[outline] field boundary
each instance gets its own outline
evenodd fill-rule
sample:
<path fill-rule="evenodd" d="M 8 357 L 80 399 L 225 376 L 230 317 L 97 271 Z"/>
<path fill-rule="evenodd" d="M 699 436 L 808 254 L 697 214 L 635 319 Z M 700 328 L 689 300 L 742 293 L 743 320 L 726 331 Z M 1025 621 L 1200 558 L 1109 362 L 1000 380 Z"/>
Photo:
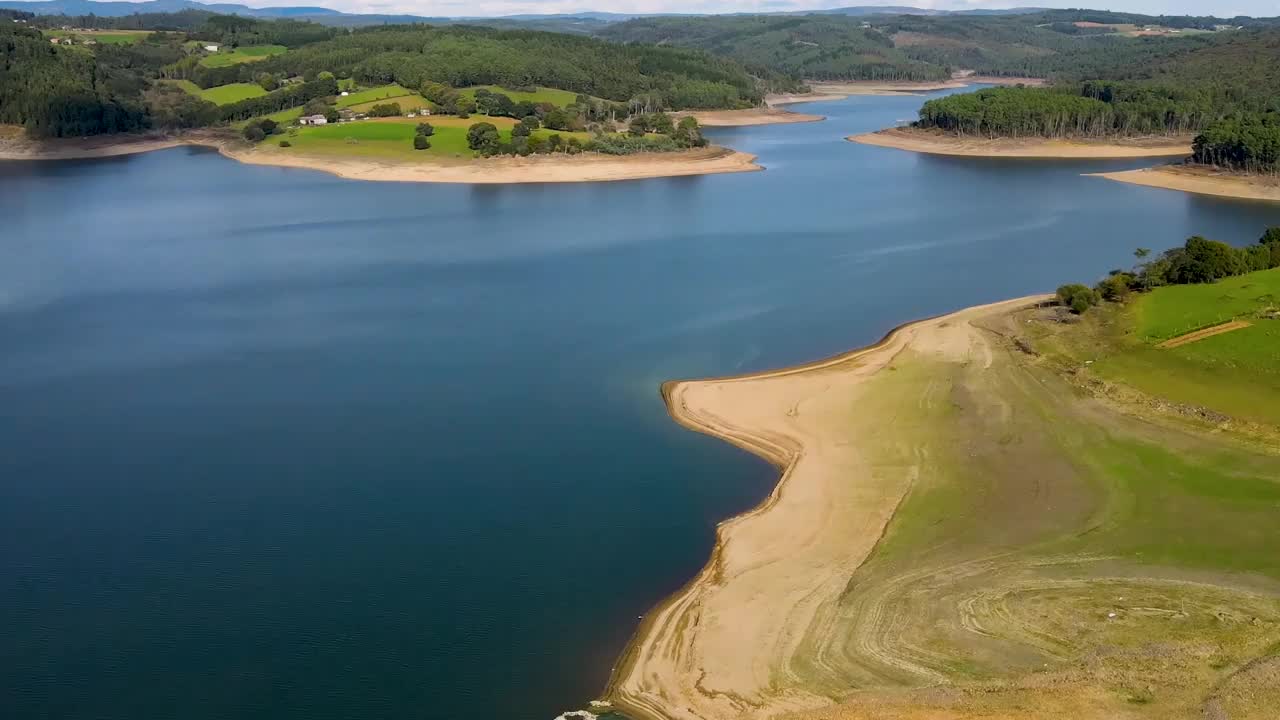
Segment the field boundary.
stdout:
<path fill-rule="evenodd" d="M 1172 349 L 1196 342 L 1214 336 L 1252 326 L 1249 322 L 1237 319 L 1214 325 L 1171 338 L 1156 345 L 1158 349 Z"/>

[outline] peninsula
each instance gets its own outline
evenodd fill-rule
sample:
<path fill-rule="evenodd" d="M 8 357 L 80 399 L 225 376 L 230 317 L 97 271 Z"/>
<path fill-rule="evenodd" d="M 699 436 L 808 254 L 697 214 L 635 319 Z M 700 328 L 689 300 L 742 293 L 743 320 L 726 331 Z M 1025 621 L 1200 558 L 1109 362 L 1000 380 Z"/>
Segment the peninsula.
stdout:
<path fill-rule="evenodd" d="M 712 720 L 785 715 L 806 720 L 893 718 L 1167 718 L 1252 717 L 1280 702 L 1280 686 L 1270 680 L 1280 668 L 1280 567 L 1275 558 L 1274 504 L 1280 500 L 1280 384 L 1275 381 L 1280 344 L 1272 292 L 1280 291 L 1280 269 L 1264 270 L 1212 283 L 1132 291 L 1156 276 L 1190 282 L 1208 270 L 1182 261 L 1221 254 L 1210 241 L 1194 238 L 1123 277 L 1113 276 L 1098 287 L 1064 286 L 1057 296 L 1036 296 L 981 306 L 902 326 L 874 346 L 809 365 L 741 377 L 667 383 L 662 392 L 675 421 L 766 458 L 782 471 L 778 487 L 758 508 L 720 524 L 711 560 L 693 581 L 647 615 L 611 679 L 604 699 L 637 720 Z M 1280 230 L 1271 230 L 1257 246 L 1237 251 L 1244 266 L 1280 266 Z M 1225 321 L 1234 332 L 1188 334 L 1185 329 Z M 1223 375 L 1216 367 L 1229 357 L 1239 372 Z"/>
<path fill-rule="evenodd" d="M 1136 138 L 1090 139 L 967 136 L 917 128 L 905 127 L 884 130 L 846 137 L 850 141 L 861 144 L 939 155 L 977 157 L 1038 158 L 1049 159 L 1100 158 L 1186 157 L 1192 154 L 1192 138 L 1188 136 L 1174 137 L 1163 136 Z"/>

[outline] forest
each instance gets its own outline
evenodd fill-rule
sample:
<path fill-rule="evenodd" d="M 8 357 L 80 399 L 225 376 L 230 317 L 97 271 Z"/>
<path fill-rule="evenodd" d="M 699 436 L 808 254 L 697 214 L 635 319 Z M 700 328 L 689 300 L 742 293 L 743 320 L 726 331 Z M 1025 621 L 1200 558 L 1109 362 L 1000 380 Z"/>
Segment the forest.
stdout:
<path fill-rule="evenodd" d="M 549 86 L 643 110 L 752 107 L 763 99 L 759 81 L 738 62 L 689 49 L 619 44 L 588 37 L 524 30 L 504 30 L 467 26 L 375 26 L 348 31 L 295 20 L 273 21 L 196 12 L 100 19 L 75 18 L 76 26 L 157 30 L 135 44 L 51 45 L 33 23 L 0 22 L 0 122 L 22 125 L 35 137 L 68 137 L 237 120 L 307 102 L 318 91 L 313 83 L 323 72 L 365 85 L 396 83 L 415 89 L 434 82 L 457 88 L 488 84 L 514 88 Z M 256 81 L 263 73 L 275 78 L 296 78 L 300 80 L 263 97 L 214 109 L 194 96 L 186 99 L 169 91 L 157 80 L 189 80 L 202 88 Z M 211 67 L 189 48 L 192 42 L 236 46 L 272 44 L 290 48 L 285 54 L 255 62 Z"/>

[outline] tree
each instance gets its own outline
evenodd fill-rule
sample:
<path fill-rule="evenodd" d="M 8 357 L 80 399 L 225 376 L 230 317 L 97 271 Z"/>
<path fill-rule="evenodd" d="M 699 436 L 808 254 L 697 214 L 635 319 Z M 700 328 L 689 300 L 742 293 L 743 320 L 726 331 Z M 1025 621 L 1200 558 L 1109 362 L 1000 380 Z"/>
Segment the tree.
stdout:
<path fill-rule="evenodd" d="M 1273 226 L 1267 228 L 1263 235 L 1259 239 L 1258 243 L 1264 245 L 1280 244 L 1280 226 Z"/>
<path fill-rule="evenodd" d="M 1175 261 L 1172 274 L 1174 282 L 1184 284 L 1212 282 L 1241 273 L 1243 269 L 1241 259 L 1236 249 L 1225 243 L 1209 240 L 1199 236 L 1195 236 L 1187 240 L 1179 260 Z"/>
<path fill-rule="evenodd" d="M 531 136 L 527 138 L 527 146 L 530 152 L 541 154 L 551 152 L 550 144 L 547 139 L 541 136 Z"/>
<path fill-rule="evenodd" d="M 654 131 L 662 134 L 671 135 L 674 133 L 675 127 L 671 117 L 664 112 L 660 111 L 651 115 L 650 124 Z"/>
<path fill-rule="evenodd" d="M 531 133 L 530 129 L 522 123 L 519 123 L 512 127 L 511 133 L 513 138 L 527 138 Z"/>
<path fill-rule="evenodd" d="M 279 83 L 276 77 L 270 73 L 264 72 L 257 75 L 256 81 L 263 89 L 269 92 L 275 90 L 279 87 Z"/>
<path fill-rule="evenodd" d="M 541 122 L 536 115 L 529 115 L 522 118 L 519 124 L 528 131 L 538 130 L 541 126 Z"/>
<path fill-rule="evenodd" d="M 650 124 L 646 115 L 640 114 L 632 117 L 628 124 L 629 131 L 632 135 L 637 137 L 645 135 L 650 130 Z"/>
<path fill-rule="evenodd" d="M 435 130 L 433 125 L 427 122 L 417 123 L 416 134 L 428 137 L 434 135 Z"/>
<path fill-rule="evenodd" d="M 493 124 L 486 122 L 480 122 L 471 125 L 467 131 L 468 147 L 473 150 L 483 155 L 489 155 L 496 152 L 501 142 L 497 128 Z"/>
<path fill-rule="evenodd" d="M 278 128 L 278 124 L 276 121 L 269 118 L 260 119 L 257 124 L 263 131 L 265 135 L 270 135 L 275 133 Z"/>
<path fill-rule="evenodd" d="M 266 135 L 260 126 L 256 124 L 250 124 L 243 129 L 243 137 L 251 143 L 256 143 L 262 141 Z"/>
<path fill-rule="evenodd" d="M 418 134 L 414 136 L 413 145 L 416 150 L 423 150 L 428 149 L 432 146 L 426 135 Z"/>
<path fill-rule="evenodd" d="M 1069 284 L 1058 287 L 1057 294 L 1060 303 L 1070 308 L 1073 313 L 1082 314 L 1099 301 L 1093 289 L 1081 284 Z"/>
<path fill-rule="evenodd" d="M 390 103 L 384 103 L 374 104 L 370 109 L 368 114 L 373 117 L 395 117 L 402 114 L 402 109 L 399 103 L 394 102 Z"/>

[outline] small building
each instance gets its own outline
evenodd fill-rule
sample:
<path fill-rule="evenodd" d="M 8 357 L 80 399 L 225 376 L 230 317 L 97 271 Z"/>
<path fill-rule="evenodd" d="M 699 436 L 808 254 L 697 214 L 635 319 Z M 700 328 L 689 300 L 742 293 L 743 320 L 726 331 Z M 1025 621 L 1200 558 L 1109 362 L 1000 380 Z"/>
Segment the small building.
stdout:
<path fill-rule="evenodd" d="M 350 93 L 347 91 L 342 91 L 340 94 L 340 96 L 345 97 L 349 96 Z"/>
<path fill-rule="evenodd" d="M 218 44 L 207 44 L 203 46 L 204 50 L 208 52 L 215 53 L 219 51 L 220 47 Z"/>
<path fill-rule="evenodd" d="M 300 125 L 326 125 L 328 122 L 327 118 L 323 115 L 313 115 L 309 116 L 300 117 L 298 121 Z"/>
<path fill-rule="evenodd" d="M 410 112 L 405 116 L 408 118 L 413 118 L 417 117 L 417 113 L 415 112 Z"/>

